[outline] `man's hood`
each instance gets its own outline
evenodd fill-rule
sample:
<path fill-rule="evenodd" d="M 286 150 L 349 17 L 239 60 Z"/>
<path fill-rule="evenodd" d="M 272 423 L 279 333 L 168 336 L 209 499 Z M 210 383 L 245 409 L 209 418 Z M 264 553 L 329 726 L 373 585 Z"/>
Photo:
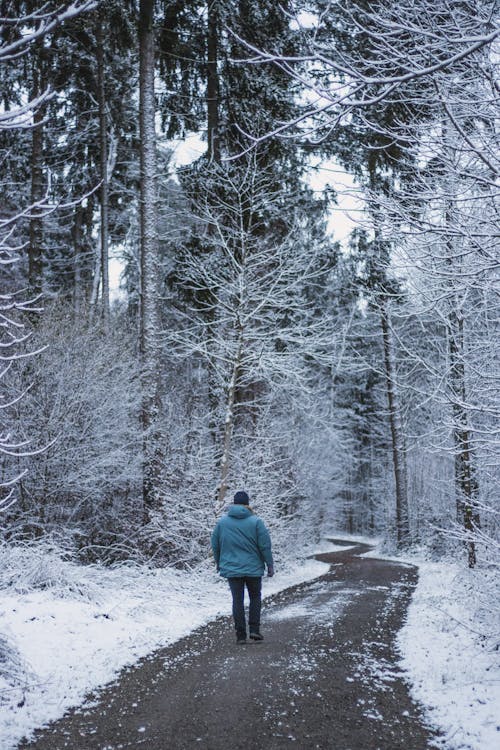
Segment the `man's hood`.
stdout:
<path fill-rule="evenodd" d="M 247 517 L 253 513 L 248 506 L 239 504 L 235 504 L 231 505 L 228 511 L 228 515 L 233 518 L 242 519 Z"/>

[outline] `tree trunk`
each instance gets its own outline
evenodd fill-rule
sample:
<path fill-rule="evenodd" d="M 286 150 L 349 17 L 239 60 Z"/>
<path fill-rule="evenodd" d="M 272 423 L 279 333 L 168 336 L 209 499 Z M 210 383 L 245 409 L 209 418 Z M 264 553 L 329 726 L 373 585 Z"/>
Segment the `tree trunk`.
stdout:
<path fill-rule="evenodd" d="M 479 524 L 479 516 L 476 503 L 478 491 L 473 462 L 469 421 L 466 404 L 466 389 L 464 347 L 464 323 L 461 307 L 460 295 L 452 288 L 450 308 L 448 315 L 448 346 L 450 361 L 450 372 L 449 381 L 453 419 L 454 469 L 456 504 L 458 523 L 464 528 L 466 540 L 469 567 L 473 568 L 476 563 L 476 550 L 473 536 L 474 526 Z M 450 277 L 452 286 L 456 272 L 461 270 L 455 266 L 461 262 L 457 258 L 457 249 L 451 230 L 456 224 L 456 197 L 457 190 L 453 174 L 449 174 L 445 184 L 445 223 L 450 232 L 446 240 L 446 249 L 447 263 L 451 270 Z M 455 165 L 457 158 L 453 134 L 446 119 L 444 119 L 442 129 L 445 152 L 450 165 Z"/>
<path fill-rule="evenodd" d="M 158 324 L 157 299 L 158 255 L 157 219 L 155 104 L 154 76 L 155 72 L 154 25 L 154 0 L 141 0 L 139 23 L 140 72 L 140 110 L 139 114 L 140 136 L 140 175 L 141 275 L 140 335 L 142 366 L 143 486 L 144 523 L 150 521 L 150 513 L 158 504 L 158 483 L 159 477 L 157 424 L 159 408 L 158 365 Z"/>
<path fill-rule="evenodd" d="M 234 428 L 234 416 L 235 397 L 237 386 L 238 376 L 241 365 L 243 346 L 243 333 L 240 329 L 238 336 L 238 340 L 228 392 L 226 408 L 226 414 L 224 427 L 223 450 L 220 467 L 220 482 L 217 494 L 216 507 L 216 513 L 220 510 L 223 504 L 228 487 L 227 482 L 230 467 L 231 445 Z"/>
<path fill-rule="evenodd" d="M 83 210 L 79 204 L 75 209 L 74 215 L 72 236 L 73 242 L 73 303 L 75 318 L 78 319 L 82 314 L 84 306 L 85 295 L 82 276 L 82 236 Z"/>
<path fill-rule="evenodd" d="M 219 124 L 219 86 L 217 65 L 218 51 L 218 0 L 208 0 L 207 7 L 207 83 L 206 87 L 207 109 L 207 155 L 209 163 L 220 163 Z M 217 387 L 214 376 L 215 367 L 210 366 L 208 373 L 208 397 L 211 417 L 209 421 L 209 427 L 214 446 L 218 445 L 220 432 L 217 422 L 217 414 L 219 403 L 217 392 Z M 212 326 L 209 321 L 207 332 L 209 338 L 212 334 Z M 209 225 L 207 229 L 210 235 L 213 231 L 213 227 Z"/>
<path fill-rule="evenodd" d="M 94 265 L 92 275 L 92 283 L 90 295 L 90 302 L 89 302 L 91 314 L 90 315 L 91 321 L 94 321 L 98 315 L 97 309 L 99 294 L 101 279 L 101 256 L 100 252 L 93 252 L 93 263 Z"/>
<path fill-rule="evenodd" d="M 467 539 L 468 565 L 472 568 L 476 565 L 476 553 L 473 535 L 474 528 L 479 526 L 479 514 L 477 508 L 477 498 L 478 488 L 474 470 L 470 431 L 466 406 L 465 366 L 463 348 L 463 318 L 454 311 L 449 316 L 448 336 L 449 342 L 451 395 L 453 416 L 453 435 L 455 450 L 454 470 L 455 476 L 457 520 L 464 528 Z"/>
<path fill-rule="evenodd" d="M 406 457 L 404 443 L 404 437 L 401 418 L 401 411 L 397 392 L 393 345 L 390 327 L 390 318 L 386 299 L 383 299 L 381 305 L 381 322 L 384 350 L 384 362 L 391 433 L 393 462 L 396 496 L 396 521 L 397 547 L 402 547 L 410 541 L 409 515 L 407 487 Z"/>
<path fill-rule="evenodd" d="M 219 88 L 217 64 L 218 52 L 218 0 L 208 0 L 207 15 L 208 13 L 207 54 L 207 152 L 209 161 L 218 163 L 220 159 L 219 130 Z"/>
<path fill-rule="evenodd" d="M 102 13 L 98 15 L 96 30 L 97 83 L 98 91 L 99 122 L 100 160 L 100 238 L 101 260 L 101 293 L 103 326 L 106 332 L 109 328 L 109 246 L 108 233 L 109 221 L 109 195 L 107 162 L 108 156 L 107 110 L 106 105 L 104 59 L 104 46 L 102 25 L 103 21 Z"/>
<path fill-rule="evenodd" d="M 44 198 L 43 169 L 43 148 L 45 107 L 39 106 L 34 110 L 33 117 L 34 126 L 31 130 L 32 145 L 31 152 L 31 212 L 29 224 L 28 273 L 29 288 L 36 294 L 40 294 L 42 290 L 43 268 L 43 253 L 42 249 L 43 239 L 42 203 Z M 34 57 L 33 84 L 32 98 L 37 98 L 42 92 L 44 87 L 43 76 L 43 46 L 39 43 L 35 46 L 36 52 Z"/>

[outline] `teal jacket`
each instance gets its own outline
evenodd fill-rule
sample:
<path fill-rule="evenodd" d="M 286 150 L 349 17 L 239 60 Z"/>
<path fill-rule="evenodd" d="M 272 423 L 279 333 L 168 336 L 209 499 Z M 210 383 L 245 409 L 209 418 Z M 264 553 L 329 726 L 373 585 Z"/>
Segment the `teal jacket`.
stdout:
<path fill-rule="evenodd" d="M 248 506 L 235 504 L 230 507 L 227 513 L 217 523 L 211 537 L 211 544 L 214 558 L 221 575 L 226 578 L 247 576 L 258 577 L 263 576 L 266 564 L 269 568 L 273 563 L 270 535 L 263 521 L 250 510 Z"/>

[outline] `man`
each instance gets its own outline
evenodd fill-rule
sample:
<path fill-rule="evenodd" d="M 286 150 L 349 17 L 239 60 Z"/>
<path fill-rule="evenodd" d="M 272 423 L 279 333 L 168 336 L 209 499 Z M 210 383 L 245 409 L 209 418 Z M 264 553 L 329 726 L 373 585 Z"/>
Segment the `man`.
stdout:
<path fill-rule="evenodd" d="M 212 549 L 218 572 L 227 579 L 232 593 L 233 615 L 238 645 L 247 643 L 247 632 L 244 605 L 245 585 L 249 595 L 249 638 L 255 641 L 263 641 L 260 631 L 261 597 L 261 584 L 266 564 L 269 578 L 274 575 L 274 571 L 270 535 L 264 523 L 249 507 L 249 495 L 242 490 L 235 493 L 233 504 L 216 525 L 211 538 Z"/>

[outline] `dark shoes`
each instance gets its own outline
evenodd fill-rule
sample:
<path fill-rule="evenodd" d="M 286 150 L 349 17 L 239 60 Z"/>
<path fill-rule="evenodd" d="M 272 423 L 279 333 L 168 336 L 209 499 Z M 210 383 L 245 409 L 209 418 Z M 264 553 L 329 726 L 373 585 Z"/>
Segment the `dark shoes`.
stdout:
<path fill-rule="evenodd" d="M 264 637 L 259 633 L 253 633 L 251 631 L 249 635 L 250 639 L 251 639 L 257 642 L 258 641 L 263 641 L 264 639 Z"/>
<path fill-rule="evenodd" d="M 252 640 L 256 642 L 260 642 L 264 640 L 264 637 L 260 633 L 256 632 L 250 632 L 249 637 Z M 236 643 L 238 645 L 243 645 L 248 643 L 246 636 L 246 634 L 237 634 L 237 638 Z"/>

